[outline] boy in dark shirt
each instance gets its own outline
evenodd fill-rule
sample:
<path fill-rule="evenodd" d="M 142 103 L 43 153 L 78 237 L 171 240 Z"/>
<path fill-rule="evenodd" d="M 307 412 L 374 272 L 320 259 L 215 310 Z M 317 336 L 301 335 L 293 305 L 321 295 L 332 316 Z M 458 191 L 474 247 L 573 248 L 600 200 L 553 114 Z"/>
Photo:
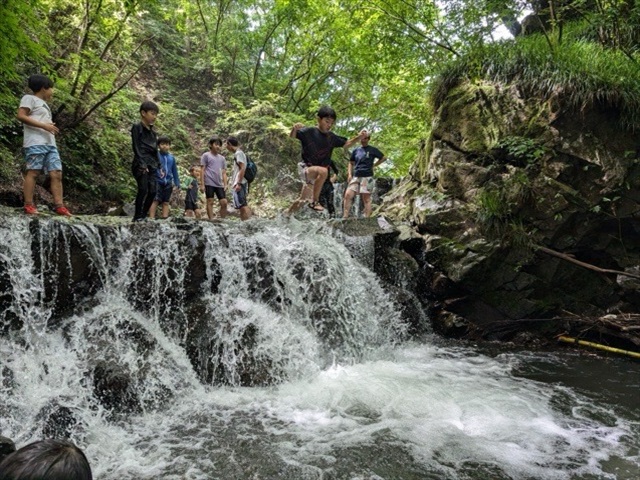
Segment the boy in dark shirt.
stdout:
<path fill-rule="evenodd" d="M 355 149 L 351 155 L 348 170 L 347 188 L 345 192 L 343 218 L 348 218 L 354 197 L 360 195 L 364 205 L 364 216 L 369 217 L 372 211 L 371 200 L 371 191 L 373 184 L 373 174 L 374 169 L 387 159 L 385 156 L 378 148 L 369 145 L 370 137 L 370 133 L 363 131 L 364 132 L 361 138 L 361 146 Z"/>
<path fill-rule="evenodd" d="M 140 107 L 141 121 L 132 126 L 131 132 L 134 157 L 132 165 L 132 172 L 137 184 L 138 189 L 135 201 L 135 211 L 133 219 L 134 223 L 145 219 L 155 197 L 156 189 L 156 172 L 159 166 L 157 146 L 157 134 L 153 129 L 159 110 L 158 106 L 152 101 L 144 101 Z"/>
<path fill-rule="evenodd" d="M 300 123 L 294 124 L 290 133 L 290 138 L 297 138 L 302 144 L 302 159 L 298 164 L 298 171 L 303 184 L 302 190 L 299 199 L 289 208 L 288 212 L 292 213 L 299 209 L 304 202 L 311 200 L 310 208 L 321 213 L 324 209 L 319 201 L 320 193 L 327 176 L 332 153 L 334 148 L 344 147 L 345 151 L 360 138 L 360 134 L 348 140 L 344 137 L 337 136 L 331 130 L 335 123 L 337 115 L 331 107 L 322 106 L 317 113 L 317 127 L 305 127 Z"/>

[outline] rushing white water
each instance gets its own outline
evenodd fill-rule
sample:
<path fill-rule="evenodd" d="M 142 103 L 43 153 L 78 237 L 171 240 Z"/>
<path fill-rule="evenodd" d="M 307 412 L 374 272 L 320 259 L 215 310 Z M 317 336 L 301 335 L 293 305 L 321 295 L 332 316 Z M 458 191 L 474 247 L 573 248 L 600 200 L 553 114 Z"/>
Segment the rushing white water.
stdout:
<path fill-rule="evenodd" d="M 378 280 L 319 224 L 299 221 L 214 224 L 195 222 L 109 227 L 44 220 L 35 229 L 26 218 L 9 218 L 1 227 L 0 282 L 5 290 L 0 326 L 6 325 L 0 343 L 0 433 L 21 445 L 41 437 L 51 406 L 64 406 L 74 419 L 68 429 L 72 439 L 85 449 L 97 479 L 605 479 L 629 480 L 640 478 L 640 413 L 637 408 L 548 374 L 576 367 L 578 360 L 551 355 L 509 354 L 487 355 L 473 348 L 451 347 L 435 339 L 421 345 L 406 340 L 402 321 Z M 107 364 L 123 375 L 129 409 L 122 409 L 99 395 L 97 371 Z M 624 392 L 639 387 L 637 364 L 613 363 L 597 384 L 605 386 L 615 370 L 626 371 Z M 59 301 L 61 295 L 72 295 L 74 305 Z M 81 250 L 86 261 L 69 260 Z M 199 277 L 196 289 L 186 287 Z"/>

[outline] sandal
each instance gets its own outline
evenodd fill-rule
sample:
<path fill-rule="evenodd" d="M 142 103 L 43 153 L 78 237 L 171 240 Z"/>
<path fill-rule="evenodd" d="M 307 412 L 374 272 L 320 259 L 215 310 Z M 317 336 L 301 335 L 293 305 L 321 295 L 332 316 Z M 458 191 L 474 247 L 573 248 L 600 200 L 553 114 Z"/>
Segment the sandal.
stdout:
<path fill-rule="evenodd" d="M 323 206 L 318 202 L 311 202 L 309 205 L 309 207 L 313 210 L 317 212 L 321 212 L 325 210 Z"/>

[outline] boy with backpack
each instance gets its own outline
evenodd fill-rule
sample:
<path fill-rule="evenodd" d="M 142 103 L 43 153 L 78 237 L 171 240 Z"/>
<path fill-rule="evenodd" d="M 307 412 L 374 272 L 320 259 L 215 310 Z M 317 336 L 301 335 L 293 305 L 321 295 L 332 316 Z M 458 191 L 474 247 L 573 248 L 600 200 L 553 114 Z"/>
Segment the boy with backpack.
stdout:
<path fill-rule="evenodd" d="M 247 157 L 240 147 L 237 137 L 229 136 L 226 141 L 226 147 L 230 152 L 234 154 L 234 163 L 232 177 L 232 189 L 234 208 L 240 211 L 240 219 L 244 221 L 249 219 L 252 214 L 247 202 L 248 186 L 249 182 L 245 175 L 248 171 L 247 166 Z"/>
<path fill-rule="evenodd" d="M 34 195 L 36 180 L 41 171 L 49 173 L 51 183 L 50 187 L 54 202 L 54 212 L 59 215 L 72 216 L 63 203 L 62 164 L 56 144 L 55 136 L 59 131 L 52 119 L 52 114 L 47 102 L 51 100 L 53 93 L 53 82 L 47 76 L 38 74 L 29 76 L 28 85 L 34 94 L 24 95 L 21 100 L 17 114 L 18 120 L 24 124 L 24 134 L 23 145 L 26 164 L 26 173 L 23 184 L 24 212 L 29 215 L 39 214 L 34 202 Z"/>
<path fill-rule="evenodd" d="M 171 147 L 171 141 L 169 137 L 161 135 L 158 139 L 158 145 L 159 149 L 158 156 L 160 167 L 157 171 L 156 178 L 156 193 L 155 198 L 149 210 L 149 218 L 154 219 L 158 204 L 162 204 L 162 219 L 168 218 L 170 206 L 169 202 L 174 188 L 180 189 L 180 180 L 176 162 L 174 157 L 169 151 Z"/>

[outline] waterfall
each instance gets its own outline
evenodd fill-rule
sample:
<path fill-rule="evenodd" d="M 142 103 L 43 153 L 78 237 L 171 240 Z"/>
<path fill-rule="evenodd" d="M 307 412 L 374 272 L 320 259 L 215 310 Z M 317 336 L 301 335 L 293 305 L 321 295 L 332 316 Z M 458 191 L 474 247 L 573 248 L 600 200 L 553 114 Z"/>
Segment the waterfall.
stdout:
<path fill-rule="evenodd" d="M 571 478 L 575 475 L 599 475 L 603 478 L 632 478 L 638 471 L 637 416 L 613 413 L 609 405 L 593 401 L 570 389 L 513 376 L 523 359 L 512 354 L 493 357 L 460 347 L 411 343 L 399 310 L 368 266 L 369 239 L 357 250 L 323 222 L 291 220 L 210 223 L 181 219 L 138 224 L 5 217 L 0 227 L 0 433 L 21 445 L 43 437 L 67 436 L 83 447 L 98 479 L 358 478 Z M 614 475 L 616 471 L 631 472 L 628 477 Z"/>

